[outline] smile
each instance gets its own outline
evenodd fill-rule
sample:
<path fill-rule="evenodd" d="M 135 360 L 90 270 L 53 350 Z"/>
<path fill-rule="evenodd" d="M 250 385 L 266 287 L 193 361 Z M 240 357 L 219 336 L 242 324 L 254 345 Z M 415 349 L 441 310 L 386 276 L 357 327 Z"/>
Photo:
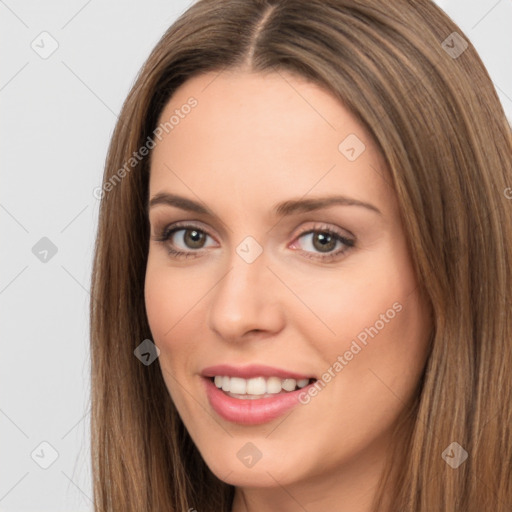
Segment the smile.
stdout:
<path fill-rule="evenodd" d="M 306 374 L 287 369 L 258 364 L 243 366 L 223 364 L 203 368 L 200 374 L 208 401 L 214 412 L 223 419 L 230 422 L 245 425 L 255 425 L 270 422 L 301 403 L 299 397 L 313 385 L 318 380 L 310 374 Z"/>
<path fill-rule="evenodd" d="M 274 395 L 285 392 L 286 393 L 301 389 L 308 385 L 312 379 L 302 379 L 286 378 L 284 379 L 274 376 L 266 378 L 262 376 L 247 379 L 239 377 L 222 376 L 218 375 L 212 378 L 216 387 L 223 390 L 229 396 L 240 399 L 250 399 L 267 398 Z"/>

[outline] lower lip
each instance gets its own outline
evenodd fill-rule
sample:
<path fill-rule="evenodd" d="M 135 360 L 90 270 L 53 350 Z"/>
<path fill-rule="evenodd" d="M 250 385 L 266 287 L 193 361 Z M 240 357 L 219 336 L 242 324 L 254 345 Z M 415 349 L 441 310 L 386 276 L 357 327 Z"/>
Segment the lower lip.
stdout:
<path fill-rule="evenodd" d="M 205 384 L 207 396 L 210 404 L 217 414 L 226 420 L 234 423 L 246 425 L 254 425 L 266 423 L 277 418 L 300 403 L 299 398 L 300 394 L 308 391 L 308 388 L 314 384 L 314 382 L 300 389 L 291 392 L 281 393 L 271 397 L 258 399 L 239 399 L 228 396 L 212 382 L 210 378 L 203 378 Z"/>

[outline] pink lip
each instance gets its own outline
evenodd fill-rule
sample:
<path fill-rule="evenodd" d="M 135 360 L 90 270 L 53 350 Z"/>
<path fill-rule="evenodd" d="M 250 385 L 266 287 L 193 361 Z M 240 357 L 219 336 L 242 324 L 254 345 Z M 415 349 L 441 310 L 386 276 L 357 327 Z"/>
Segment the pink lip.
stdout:
<path fill-rule="evenodd" d="M 255 364 L 241 367 L 237 367 L 225 364 L 207 367 L 202 370 L 201 375 L 204 377 L 225 376 L 246 378 L 245 379 L 262 376 L 263 377 L 270 377 L 275 376 L 282 379 L 289 378 L 293 378 L 297 380 L 315 378 L 314 376 L 303 375 L 290 371 L 278 368 Z"/>
<path fill-rule="evenodd" d="M 224 419 L 231 422 L 244 425 L 255 425 L 268 422 L 280 416 L 292 408 L 300 403 L 299 396 L 301 393 L 308 392 L 308 388 L 314 385 L 314 382 L 301 389 L 281 394 L 277 394 L 271 397 L 258 399 L 237 399 L 229 396 L 215 385 L 209 377 L 202 378 L 210 405 L 215 411 L 219 415 Z"/>

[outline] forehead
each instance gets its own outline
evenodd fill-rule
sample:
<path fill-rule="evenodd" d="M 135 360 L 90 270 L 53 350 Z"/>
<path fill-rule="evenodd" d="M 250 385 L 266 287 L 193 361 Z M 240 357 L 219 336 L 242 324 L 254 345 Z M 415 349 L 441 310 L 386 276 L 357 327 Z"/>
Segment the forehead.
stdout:
<path fill-rule="evenodd" d="M 247 203 L 277 202 L 285 198 L 307 194 L 343 193 L 362 200 L 370 199 L 384 208 L 393 206 L 393 193 L 382 156 L 362 124 L 331 94 L 315 84 L 288 73 L 259 74 L 236 72 L 211 72 L 189 79 L 175 93 L 164 109 L 159 120 L 159 126 L 169 125 L 153 151 L 150 184 L 150 195 L 166 190 L 193 193 L 206 198 L 243 196 Z"/>

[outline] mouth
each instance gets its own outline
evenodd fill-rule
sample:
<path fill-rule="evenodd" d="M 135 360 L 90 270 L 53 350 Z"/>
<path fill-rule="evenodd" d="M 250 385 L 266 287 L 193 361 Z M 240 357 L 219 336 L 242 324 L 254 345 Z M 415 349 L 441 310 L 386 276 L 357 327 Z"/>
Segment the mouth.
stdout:
<path fill-rule="evenodd" d="M 265 424 L 282 416 L 289 411 L 300 404 L 304 404 L 304 397 L 309 393 L 310 389 L 317 382 L 317 378 L 285 378 L 274 376 L 259 376 L 247 378 L 225 375 L 203 376 L 202 380 L 205 394 L 213 412 L 226 421 L 240 425 L 248 426 Z"/>
<path fill-rule="evenodd" d="M 285 378 L 274 376 L 267 377 L 261 376 L 246 379 L 241 377 L 225 375 L 216 375 L 211 377 L 207 377 L 218 389 L 223 391 L 228 396 L 236 399 L 249 400 L 254 400 L 264 398 L 269 398 L 277 395 L 290 393 L 302 389 L 318 380 L 313 378 L 306 378 L 296 379 L 291 377 Z"/>

